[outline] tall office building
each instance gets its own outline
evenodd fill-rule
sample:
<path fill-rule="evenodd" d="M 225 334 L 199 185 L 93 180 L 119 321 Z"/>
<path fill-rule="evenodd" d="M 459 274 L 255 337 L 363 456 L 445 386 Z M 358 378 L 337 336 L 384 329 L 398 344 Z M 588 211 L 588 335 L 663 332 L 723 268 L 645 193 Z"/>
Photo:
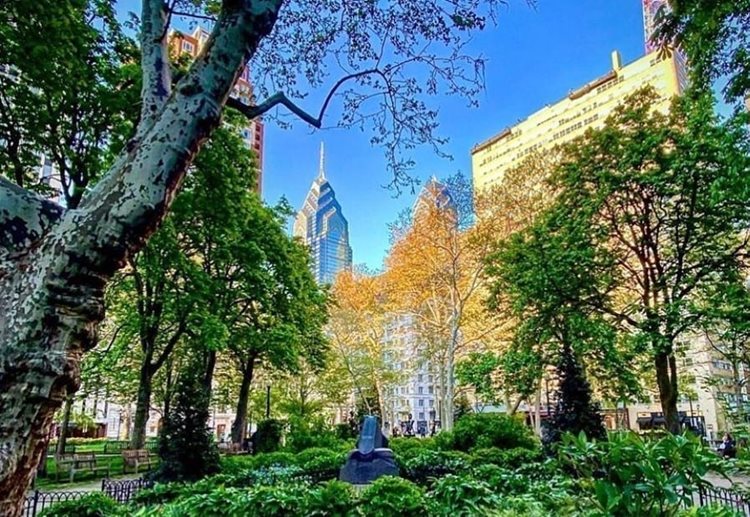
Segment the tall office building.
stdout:
<path fill-rule="evenodd" d="M 209 38 L 210 33 L 202 27 L 198 27 L 189 35 L 172 29 L 169 35 L 169 43 L 172 53 L 176 55 L 187 54 L 192 58 L 196 58 Z M 263 168 L 264 126 L 261 117 L 247 122 L 241 131 L 241 135 L 247 146 L 255 152 L 257 159 L 258 174 L 257 183 L 257 190 L 260 194 L 262 188 Z M 250 80 L 248 67 L 244 67 L 234 87 L 231 96 L 248 105 L 254 103 L 252 84 Z"/>
<path fill-rule="evenodd" d="M 528 155 L 547 151 L 582 134 L 589 128 L 601 127 L 610 113 L 628 95 L 645 86 L 653 86 L 660 98 L 653 108 L 666 112 L 673 97 L 682 93 L 688 84 L 682 57 L 678 52 L 668 56 L 660 56 L 658 52 L 653 52 L 627 65 L 622 65 L 620 54 L 615 51 L 612 55 L 612 69 L 604 75 L 569 93 L 565 98 L 538 111 L 516 125 L 507 128 L 491 138 L 477 145 L 471 150 L 474 187 L 476 191 L 499 184 L 507 171 L 520 165 Z"/>
<path fill-rule="evenodd" d="M 313 272 L 316 279 L 320 284 L 332 284 L 338 272 L 351 269 L 352 263 L 352 251 L 349 244 L 348 223 L 336 198 L 335 193 L 325 175 L 324 148 L 321 143 L 319 173 L 313 183 L 301 209 L 298 213 L 294 225 L 293 232 L 295 236 L 299 237 L 309 246 L 313 261 Z"/>

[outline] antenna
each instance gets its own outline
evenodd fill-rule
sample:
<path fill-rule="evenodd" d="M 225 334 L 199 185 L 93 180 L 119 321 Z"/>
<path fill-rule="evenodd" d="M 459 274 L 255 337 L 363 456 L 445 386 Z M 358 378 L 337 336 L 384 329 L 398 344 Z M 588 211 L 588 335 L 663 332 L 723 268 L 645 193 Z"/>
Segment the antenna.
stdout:
<path fill-rule="evenodd" d="M 325 180 L 325 165 L 324 148 L 324 144 L 321 140 L 320 148 L 319 169 L 319 173 L 318 178 L 322 180 Z"/>

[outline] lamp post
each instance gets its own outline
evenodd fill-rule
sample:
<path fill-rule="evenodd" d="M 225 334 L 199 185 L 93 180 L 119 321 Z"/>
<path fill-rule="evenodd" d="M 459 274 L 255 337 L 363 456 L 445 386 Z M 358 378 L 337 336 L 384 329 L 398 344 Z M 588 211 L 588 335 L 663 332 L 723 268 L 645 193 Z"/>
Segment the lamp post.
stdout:
<path fill-rule="evenodd" d="M 270 419 L 270 415 L 271 393 L 271 385 L 267 383 L 266 390 L 266 420 Z"/>

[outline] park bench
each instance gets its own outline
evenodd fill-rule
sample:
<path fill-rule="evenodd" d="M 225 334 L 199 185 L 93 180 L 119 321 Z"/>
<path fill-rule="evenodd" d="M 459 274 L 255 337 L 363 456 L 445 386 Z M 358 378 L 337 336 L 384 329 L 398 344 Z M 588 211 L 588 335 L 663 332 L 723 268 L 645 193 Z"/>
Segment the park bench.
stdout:
<path fill-rule="evenodd" d="M 227 455 L 235 455 L 244 454 L 246 451 L 242 449 L 242 444 L 238 443 L 231 443 L 227 443 L 219 444 L 220 453 L 221 452 Z"/>
<path fill-rule="evenodd" d="M 148 471 L 155 463 L 155 461 L 147 449 L 142 449 L 122 450 L 123 464 L 123 473 L 126 473 L 129 469 L 133 469 L 133 472 L 137 474 L 139 470 L 139 468 L 145 466 Z"/>
<path fill-rule="evenodd" d="M 104 472 L 106 477 L 109 477 L 110 471 L 110 466 L 108 462 L 106 465 L 98 465 L 95 453 L 75 453 L 73 454 L 64 454 L 56 459 L 55 479 L 58 481 L 61 473 L 67 473 L 69 476 L 69 481 L 73 483 L 76 473 L 84 472 L 90 472 L 96 474 L 100 472 Z"/>
<path fill-rule="evenodd" d="M 129 446 L 127 441 L 107 441 L 104 445 L 103 451 L 108 454 L 115 453 L 120 453 Z"/>

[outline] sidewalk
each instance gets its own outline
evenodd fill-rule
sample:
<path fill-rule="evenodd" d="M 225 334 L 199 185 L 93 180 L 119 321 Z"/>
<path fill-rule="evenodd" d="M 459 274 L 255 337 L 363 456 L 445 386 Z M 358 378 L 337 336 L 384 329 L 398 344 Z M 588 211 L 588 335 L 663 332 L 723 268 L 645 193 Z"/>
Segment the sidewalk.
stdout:
<path fill-rule="evenodd" d="M 41 493 L 60 492 L 60 491 L 73 492 L 96 492 L 101 491 L 102 483 L 102 479 L 96 480 L 89 480 L 77 483 L 59 483 L 35 489 Z M 124 480 L 132 480 L 140 478 L 142 474 L 128 474 L 124 475 L 112 476 L 110 479 L 121 481 Z"/>

